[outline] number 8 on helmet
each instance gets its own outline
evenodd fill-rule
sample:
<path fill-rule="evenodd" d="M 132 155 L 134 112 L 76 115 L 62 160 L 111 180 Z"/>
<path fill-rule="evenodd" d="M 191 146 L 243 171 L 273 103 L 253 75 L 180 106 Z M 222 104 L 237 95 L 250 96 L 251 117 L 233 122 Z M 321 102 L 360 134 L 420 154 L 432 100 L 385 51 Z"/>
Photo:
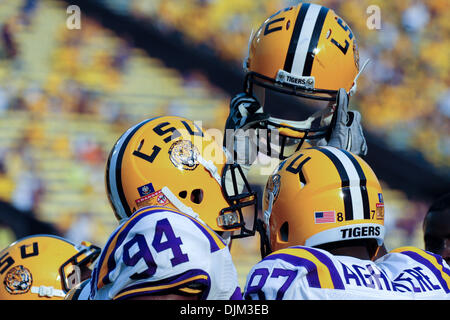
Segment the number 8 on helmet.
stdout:
<path fill-rule="evenodd" d="M 347 241 L 361 241 L 366 242 L 372 256 L 376 253 L 377 248 L 383 244 L 385 231 L 384 224 L 384 203 L 381 186 L 375 174 L 368 164 L 359 157 L 347 151 L 331 147 L 315 147 L 301 150 L 282 162 L 269 178 L 265 188 L 263 200 L 264 228 L 261 232 L 264 242 L 261 249 L 263 257 L 273 251 L 296 245 L 315 247 L 329 246 Z"/>

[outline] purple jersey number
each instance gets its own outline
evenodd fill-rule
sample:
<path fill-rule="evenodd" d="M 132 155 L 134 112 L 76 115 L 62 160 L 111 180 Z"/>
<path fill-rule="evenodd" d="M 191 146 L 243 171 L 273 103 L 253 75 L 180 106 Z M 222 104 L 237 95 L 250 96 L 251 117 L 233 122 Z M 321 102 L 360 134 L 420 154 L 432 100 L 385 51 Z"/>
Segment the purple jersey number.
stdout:
<path fill-rule="evenodd" d="M 251 299 L 250 294 L 257 294 L 260 301 L 261 300 L 267 300 L 262 289 L 266 282 L 269 276 L 270 271 L 266 268 L 259 268 L 254 271 L 249 281 L 249 285 L 246 291 L 245 298 L 247 300 Z M 278 268 L 274 268 L 269 278 L 273 278 L 286 277 L 286 279 L 281 287 L 277 290 L 276 300 L 282 300 L 286 291 L 292 283 L 295 278 L 296 278 L 297 272 L 296 270 L 287 270 Z M 260 277 L 258 283 L 254 284 L 253 283 L 256 277 Z"/>
<path fill-rule="evenodd" d="M 135 266 L 142 258 L 147 266 L 147 269 L 139 273 L 133 274 L 130 278 L 135 280 L 149 278 L 156 272 L 157 266 L 149 248 L 145 237 L 141 234 L 136 234 L 130 241 L 123 245 L 123 260 L 126 266 Z M 162 219 L 156 223 L 154 239 L 153 238 L 152 245 L 153 247 L 158 253 L 170 249 L 174 257 L 170 260 L 173 267 L 179 264 L 189 261 L 187 254 L 183 253 L 180 247 L 182 243 L 181 238 L 176 236 L 171 225 L 167 219 Z M 132 255 L 130 255 L 130 250 L 133 246 L 137 245 L 139 250 L 138 250 Z"/>

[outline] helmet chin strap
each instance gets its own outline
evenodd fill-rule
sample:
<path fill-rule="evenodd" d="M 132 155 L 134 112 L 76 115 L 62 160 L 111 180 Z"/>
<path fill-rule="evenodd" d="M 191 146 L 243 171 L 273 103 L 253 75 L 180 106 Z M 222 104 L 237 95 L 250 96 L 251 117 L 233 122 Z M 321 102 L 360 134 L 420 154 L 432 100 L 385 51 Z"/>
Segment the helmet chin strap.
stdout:
<path fill-rule="evenodd" d="M 197 220 L 201 221 L 198 214 L 190 207 L 189 207 L 184 204 L 173 194 L 169 188 L 165 186 L 161 190 L 161 191 L 177 209 L 186 214 L 187 214 Z"/>
<path fill-rule="evenodd" d="M 219 175 L 217 166 L 215 165 L 213 161 L 204 159 L 202 156 L 198 155 L 197 157 L 197 161 L 207 170 L 220 186 L 222 185 L 221 178 L 221 176 Z"/>
<path fill-rule="evenodd" d="M 170 190 L 169 188 L 165 186 L 161 190 L 162 192 L 177 209 L 186 214 L 192 217 L 205 225 L 207 225 L 205 222 L 200 219 L 199 215 L 195 212 L 194 212 L 192 208 L 187 206 L 180 201 Z M 221 236 L 224 241 L 228 246 L 231 242 L 231 232 L 223 232 L 222 236 Z"/>
<path fill-rule="evenodd" d="M 312 122 L 317 118 L 313 116 L 312 116 L 307 119 L 308 120 L 301 121 L 297 121 L 281 119 L 273 117 L 269 117 L 269 121 L 271 121 L 278 124 L 283 125 L 291 126 L 300 129 L 310 129 L 311 127 Z"/>
<path fill-rule="evenodd" d="M 327 107 L 314 113 L 307 119 L 303 121 L 301 121 L 287 120 L 273 117 L 269 117 L 269 121 L 271 121 L 278 124 L 283 125 L 291 126 L 298 129 L 303 129 L 307 130 L 311 128 L 313 121 L 329 113 L 331 108 Z"/>
<path fill-rule="evenodd" d="M 347 93 L 349 96 L 353 96 L 356 92 L 357 88 L 357 80 L 370 61 L 370 59 L 367 59 L 364 63 L 360 70 L 356 76 L 353 82 L 353 86 L 351 88 Z"/>
<path fill-rule="evenodd" d="M 271 213 L 274 200 L 274 196 L 273 192 L 268 192 L 269 199 L 268 200 L 268 207 L 264 212 L 264 222 L 266 226 L 266 233 L 269 240 L 270 238 L 270 223 L 269 225 Z"/>
<path fill-rule="evenodd" d="M 207 225 L 200 217 L 198 213 L 197 213 L 190 207 L 181 202 L 172 192 L 167 186 L 166 186 L 161 189 L 162 192 L 177 209 L 199 221 L 205 225 Z M 198 162 L 204 166 L 206 170 L 207 170 L 220 186 L 222 185 L 222 181 L 221 177 L 218 172 L 217 166 L 215 165 L 213 161 L 205 159 L 199 155 L 197 158 Z M 231 242 L 231 238 L 232 232 L 223 232 L 221 236 L 228 246 Z"/>
<path fill-rule="evenodd" d="M 55 287 L 49 286 L 44 286 L 42 285 L 38 287 L 36 286 L 31 287 L 31 293 L 33 293 L 37 294 L 41 297 L 50 297 L 48 298 L 55 297 L 65 297 L 66 295 L 63 290 L 57 289 L 53 288 Z"/>

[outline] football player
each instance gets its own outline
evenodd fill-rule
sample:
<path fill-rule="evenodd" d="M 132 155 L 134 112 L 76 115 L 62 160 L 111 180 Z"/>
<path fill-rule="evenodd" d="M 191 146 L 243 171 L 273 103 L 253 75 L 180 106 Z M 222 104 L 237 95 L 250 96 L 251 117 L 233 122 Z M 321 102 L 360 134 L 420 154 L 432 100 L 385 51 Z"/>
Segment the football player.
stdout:
<path fill-rule="evenodd" d="M 449 265 L 450 263 L 450 193 L 442 196 L 435 201 L 430 207 L 424 219 L 423 223 L 424 241 L 426 250 L 442 256 L 446 260 Z"/>
<path fill-rule="evenodd" d="M 385 234 L 383 193 L 377 177 L 367 163 L 358 156 L 342 149 L 327 146 L 302 149 L 281 163 L 269 178 L 265 188 L 263 202 L 264 217 L 261 250 L 263 259 L 252 268 L 247 278 L 244 295 L 246 299 L 288 300 L 309 299 L 450 299 L 450 268 L 441 256 L 413 247 L 404 247 L 393 250 L 374 261 L 377 251 L 383 243 Z"/>
<path fill-rule="evenodd" d="M 359 111 L 348 111 L 349 97 L 356 92 L 356 81 L 366 64 L 360 69 L 358 48 L 355 36 L 347 23 L 331 9 L 316 4 L 300 3 L 277 12 L 264 21 L 257 31 L 250 36 L 248 54 L 244 61 L 245 80 L 243 92 L 236 95 L 230 102 L 230 112 L 225 127 L 226 131 L 224 144 L 230 152 L 234 152 L 235 158 L 240 157 L 241 163 L 248 166 L 254 162 L 256 153 L 249 152 L 245 153 L 247 146 L 245 142 L 249 135 L 238 135 L 250 129 L 256 129 L 258 137 L 258 146 L 265 143 L 265 152 L 272 158 L 284 159 L 303 146 L 316 145 L 329 145 L 345 149 L 359 155 L 366 155 L 367 146 L 360 122 L 361 116 Z M 247 158 L 241 159 L 247 153 Z"/>
<path fill-rule="evenodd" d="M 120 225 L 110 236 L 94 269 L 88 291 L 86 284 L 78 298 L 83 300 L 89 290 L 88 299 L 241 299 L 242 295 L 238 284 L 237 273 L 232 260 L 228 245 L 232 239 L 254 235 L 257 211 L 256 206 L 256 193 L 251 189 L 237 164 L 229 163 L 221 145 L 217 144 L 212 137 L 196 123 L 180 117 L 165 116 L 145 120 L 128 129 L 118 140 L 112 149 L 107 162 L 105 178 L 108 197 Z M 224 174 L 233 177 L 233 182 L 242 179 L 247 189 L 239 194 L 235 183 L 225 184 Z M 253 212 L 253 221 L 245 221 L 242 210 L 247 207 Z"/>
<path fill-rule="evenodd" d="M 87 242 L 76 245 L 65 239 L 54 235 L 39 234 L 23 238 L 15 242 L 0 252 L 0 300 L 62 300 L 70 289 L 82 281 L 90 277 L 91 266 L 100 253 L 100 248 Z"/>

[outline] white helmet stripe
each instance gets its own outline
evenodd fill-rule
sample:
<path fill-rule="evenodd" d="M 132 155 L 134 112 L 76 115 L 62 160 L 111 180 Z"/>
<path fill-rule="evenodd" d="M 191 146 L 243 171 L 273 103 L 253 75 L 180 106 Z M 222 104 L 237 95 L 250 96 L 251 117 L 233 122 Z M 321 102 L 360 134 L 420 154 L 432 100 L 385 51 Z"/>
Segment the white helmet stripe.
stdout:
<path fill-rule="evenodd" d="M 327 149 L 337 157 L 342 164 L 347 174 L 349 181 L 349 187 L 352 201 L 353 215 L 353 219 L 364 219 L 363 211 L 363 202 L 360 187 L 360 178 L 358 173 L 354 165 L 344 152 L 338 149 L 333 147 L 323 147 Z"/>
<path fill-rule="evenodd" d="M 136 131 L 142 126 L 155 118 L 151 118 L 143 121 L 128 129 L 119 139 L 116 143 L 108 160 L 107 175 L 107 187 L 113 207 L 119 217 L 123 219 L 128 217 L 127 211 L 130 211 L 122 188 L 121 177 L 121 163 L 124 152 L 129 141 Z"/>
<path fill-rule="evenodd" d="M 367 179 L 363 170 L 360 164 L 356 159 L 354 155 L 344 149 L 339 150 L 344 153 L 350 160 L 353 164 L 359 176 L 360 182 L 360 188 L 362 200 L 363 210 L 363 215 L 364 219 L 370 219 L 371 215 L 370 214 L 370 208 L 369 197 L 367 189 Z"/>
<path fill-rule="evenodd" d="M 304 64 L 304 67 L 302 71 L 302 76 L 311 76 L 312 65 L 316 54 L 317 54 L 316 50 L 318 43 L 326 17 L 329 11 L 329 9 L 325 7 L 320 7 L 319 13 L 315 21 L 314 29 L 310 39 Z"/>
<path fill-rule="evenodd" d="M 309 47 L 316 21 L 320 11 L 321 6 L 316 4 L 310 4 L 306 13 L 297 43 L 297 45 L 292 66 L 292 70 L 285 70 L 291 72 L 292 74 L 300 76 L 302 75 Z"/>

